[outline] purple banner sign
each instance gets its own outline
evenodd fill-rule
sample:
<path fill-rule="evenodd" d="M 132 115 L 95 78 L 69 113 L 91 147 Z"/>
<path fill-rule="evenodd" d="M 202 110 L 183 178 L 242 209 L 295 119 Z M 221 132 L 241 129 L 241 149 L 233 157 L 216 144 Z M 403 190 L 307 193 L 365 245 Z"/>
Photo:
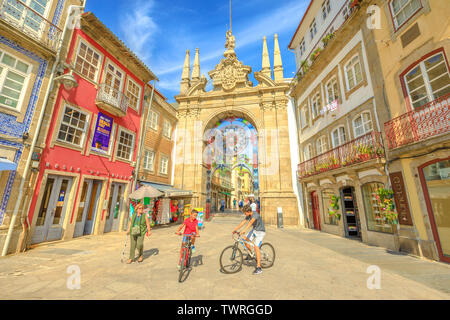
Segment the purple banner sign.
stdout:
<path fill-rule="evenodd" d="M 98 116 L 95 131 L 93 138 L 92 145 L 92 149 L 98 152 L 104 153 L 108 153 L 110 137 L 113 123 L 113 119 L 110 117 L 99 112 Z"/>

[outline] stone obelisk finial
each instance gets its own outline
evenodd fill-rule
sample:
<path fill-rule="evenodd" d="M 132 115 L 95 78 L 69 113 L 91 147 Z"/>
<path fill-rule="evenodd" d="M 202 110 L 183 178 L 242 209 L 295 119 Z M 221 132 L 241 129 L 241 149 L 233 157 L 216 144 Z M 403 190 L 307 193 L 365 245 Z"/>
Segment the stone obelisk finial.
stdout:
<path fill-rule="evenodd" d="M 274 54 L 274 78 L 275 82 L 280 82 L 284 81 L 283 69 L 281 55 L 280 49 L 279 47 L 278 36 L 279 35 L 275 34 Z"/>
<path fill-rule="evenodd" d="M 271 73 L 272 73 L 270 64 L 270 60 L 268 50 L 266 37 L 264 35 L 263 42 L 263 46 L 262 65 L 262 73 L 268 77 L 271 78 Z"/>
<path fill-rule="evenodd" d="M 192 76 L 192 82 L 200 80 L 200 67 L 199 54 L 199 50 L 200 49 L 196 48 L 195 58 L 193 67 Z"/>
<path fill-rule="evenodd" d="M 183 68 L 181 86 L 181 93 L 183 93 L 187 91 L 190 87 L 190 53 L 188 49 L 186 52 L 185 60 Z"/>

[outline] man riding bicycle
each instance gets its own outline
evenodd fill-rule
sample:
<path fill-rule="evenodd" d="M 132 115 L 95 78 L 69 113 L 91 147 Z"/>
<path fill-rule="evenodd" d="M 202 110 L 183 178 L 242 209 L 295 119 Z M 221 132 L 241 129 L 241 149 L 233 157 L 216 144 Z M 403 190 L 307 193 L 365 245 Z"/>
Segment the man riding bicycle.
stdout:
<path fill-rule="evenodd" d="M 265 235 L 265 228 L 264 223 L 260 214 L 255 211 L 254 212 L 248 204 L 243 206 L 243 211 L 246 217 L 239 225 L 239 226 L 234 229 L 232 233 L 235 233 L 248 222 L 247 226 L 239 233 L 243 238 L 253 243 L 257 261 L 257 266 L 253 274 L 257 275 L 258 274 L 262 273 L 261 262 L 261 254 L 260 247 L 262 243 L 263 239 Z M 245 243 L 246 247 L 251 253 L 251 247 L 249 243 Z M 250 232 L 245 237 L 244 234 L 251 228 L 252 228 Z M 248 255 L 244 260 L 249 260 L 250 258 Z"/>
<path fill-rule="evenodd" d="M 177 235 L 181 235 L 180 231 L 184 228 L 183 238 L 181 247 L 180 252 L 180 259 L 177 266 L 179 270 L 180 268 L 182 251 L 184 247 L 188 237 L 191 237 L 191 243 L 192 253 L 196 252 L 195 251 L 195 245 L 194 247 L 196 237 L 200 237 L 198 227 L 198 223 L 197 216 L 198 212 L 196 210 L 192 210 L 190 217 L 183 222 L 183 223 L 178 229 L 176 233 Z"/>

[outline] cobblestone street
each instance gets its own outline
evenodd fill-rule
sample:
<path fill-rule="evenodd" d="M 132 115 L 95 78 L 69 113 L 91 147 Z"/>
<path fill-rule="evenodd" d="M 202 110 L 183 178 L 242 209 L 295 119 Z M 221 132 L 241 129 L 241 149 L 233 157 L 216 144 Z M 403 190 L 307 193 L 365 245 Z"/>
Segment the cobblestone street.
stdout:
<path fill-rule="evenodd" d="M 144 244 L 145 258 L 143 263 L 123 264 L 120 260 L 126 233 L 112 233 L 101 236 L 90 236 L 63 242 L 44 244 L 25 253 L 0 259 L 0 285 L 3 299 L 301 299 L 450 299 L 450 266 L 442 263 L 422 260 L 408 255 L 387 253 L 386 249 L 368 246 L 359 242 L 309 230 L 267 228 L 266 241 L 273 244 L 277 254 L 275 265 L 258 276 L 252 275 L 253 268 L 245 265 L 240 273 L 229 275 L 219 272 L 219 256 L 223 248 L 232 243 L 230 231 L 241 219 L 235 217 L 217 217 L 207 224 L 198 241 L 194 267 L 186 281 L 179 284 L 176 263 L 181 238 L 174 234 L 175 226 L 155 228 L 150 239 L 146 239 Z M 368 289 L 366 283 L 370 274 L 365 272 L 370 265 L 378 265 L 381 270 L 381 290 Z M 67 270 L 70 265 L 78 265 L 81 271 L 81 289 L 71 290 L 67 288 L 67 281 L 70 276 Z"/>

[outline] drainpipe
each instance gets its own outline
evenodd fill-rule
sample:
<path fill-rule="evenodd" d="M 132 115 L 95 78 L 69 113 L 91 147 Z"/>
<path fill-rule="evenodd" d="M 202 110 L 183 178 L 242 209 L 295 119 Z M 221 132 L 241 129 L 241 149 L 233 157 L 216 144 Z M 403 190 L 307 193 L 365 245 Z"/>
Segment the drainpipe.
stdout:
<path fill-rule="evenodd" d="M 39 133 L 43 120 L 47 103 L 48 103 L 49 97 L 54 87 L 54 80 L 56 71 L 60 57 L 64 39 L 67 32 L 71 14 L 73 9 L 78 8 L 84 11 L 86 0 L 82 0 L 82 5 L 80 6 L 71 5 L 68 9 L 68 13 L 65 24 L 62 36 L 60 38 L 57 52 L 54 64 L 53 65 L 52 70 L 49 81 L 49 85 L 47 89 L 40 113 L 36 129 L 27 159 L 24 172 L 21 179 L 18 196 L 10 223 L 7 236 L 5 242 L 2 252 L 2 256 L 6 256 L 16 220 L 17 220 L 18 211 L 20 206 L 22 202 L 23 192 L 25 181 L 29 171 L 32 155 L 38 139 Z"/>
<path fill-rule="evenodd" d="M 145 134 L 147 127 L 146 123 L 147 124 L 149 117 L 152 104 L 157 80 L 155 79 L 153 82 L 152 94 L 151 95 L 150 102 L 147 109 L 147 114 L 145 120 L 144 125 L 141 126 L 141 128 L 139 136 L 140 136 L 138 152 L 137 158 L 135 175 L 134 182 L 132 188 L 132 192 L 135 190 L 139 173 L 141 155 L 142 153 L 143 144 L 145 139 Z"/>

